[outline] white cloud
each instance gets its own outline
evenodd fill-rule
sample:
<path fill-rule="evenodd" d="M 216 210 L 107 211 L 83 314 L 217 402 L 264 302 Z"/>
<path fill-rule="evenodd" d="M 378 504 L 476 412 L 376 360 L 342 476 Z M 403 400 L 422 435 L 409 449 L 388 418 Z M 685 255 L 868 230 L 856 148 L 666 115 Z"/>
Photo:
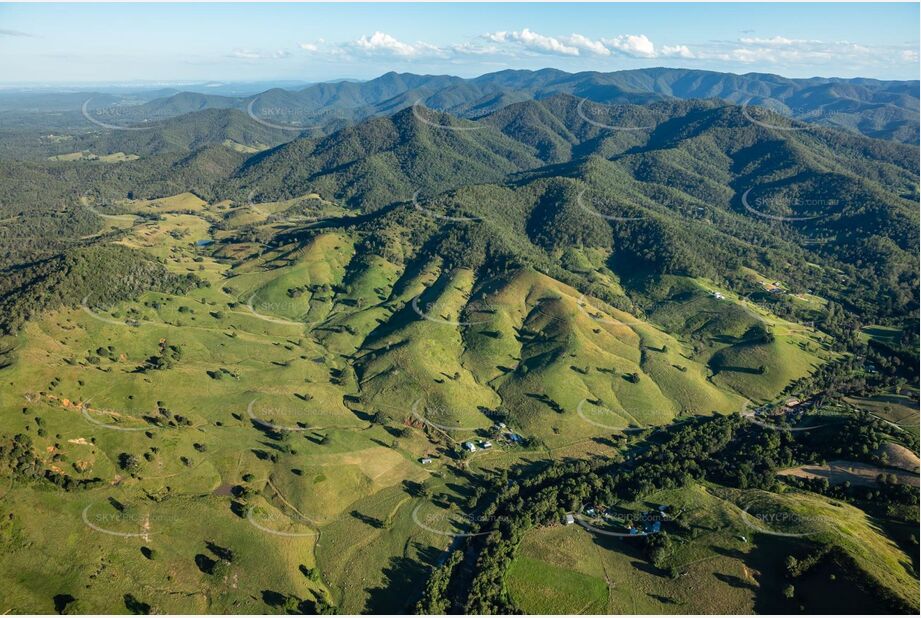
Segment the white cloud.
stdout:
<path fill-rule="evenodd" d="M 366 55 L 379 55 L 403 58 L 427 57 L 444 57 L 445 51 L 437 46 L 422 42 L 408 43 L 401 41 L 386 33 L 376 31 L 370 36 L 366 35 L 344 46 L 349 50 Z"/>
<path fill-rule="evenodd" d="M 693 54 L 695 60 L 745 65 L 759 64 L 767 69 L 781 72 L 788 67 L 800 69 L 806 66 L 833 71 L 844 63 L 852 67 L 868 67 L 885 65 L 896 59 L 903 62 L 912 62 L 911 50 L 907 50 L 904 45 L 891 45 L 869 46 L 846 41 L 828 41 L 797 39 L 777 35 L 769 37 L 744 36 L 734 41 L 712 41 L 695 47 Z"/>
<path fill-rule="evenodd" d="M 806 43 L 807 41 L 786 38 L 778 35 L 770 38 L 746 37 L 739 38 L 739 42 L 744 44 L 778 46 L 787 46 L 802 43 Z"/>
<path fill-rule="evenodd" d="M 661 57 L 692 59 L 695 58 L 695 54 L 685 45 L 676 45 L 672 46 L 666 45 L 661 48 Z"/>
<path fill-rule="evenodd" d="M 893 63 L 918 63 L 918 52 L 913 46 L 902 44 L 868 46 L 846 41 L 823 41 L 798 39 L 777 34 L 758 36 L 752 31 L 747 31 L 735 40 L 713 40 L 696 43 L 671 42 L 658 46 L 644 34 L 622 34 L 596 39 L 581 33 L 553 36 L 523 28 L 519 30 L 491 32 L 471 39 L 444 43 L 437 45 L 419 41 L 409 42 L 378 30 L 352 41 L 328 42 L 321 39 L 300 43 L 301 52 L 342 62 L 358 62 L 375 56 L 388 61 L 418 62 L 441 61 L 457 64 L 476 62 L 483 66 L 513 63 L 530 58 L 545 56 L 584 60 L 609 58 L 614 55 L 636 60 L 671 59 L 677 63 L 729 71 L 757 66 L 761 70 L 783 73 L 788 67 L 804 68 L 831 75 L 844 63 L 857 67 L 880 66 Z M 248 59 L 279 57 L 276 53 L 238 49 L 233 55 Z M 598 63 L 596 70 L 615 70 L 624 67 L 619 64 Z"/>
<path fill-rule="evenodd" d="M 412 56 L 417 54 L 418 50 L 412 45 L 400 41 L 391 35 L 376 30 L 371 36 L 364 35 L 353 43 L 354 47 L 368 53 L 382 53 L 400 56 Z"/>
<path fill-rule="evenodd" d="M 653 58 L 657 56 L 655 45 L 647 36 L 630 34 L 594 40 L 582 34 L 574 33 L 568 36 L 554 37 L 541 34 L 525 28 L 520 31 L 499 31 L 486 34 L 483 38 L 491 42 L 503 45 L 509 51 L 513 53 L 516 47 L 529 52 L 574 57 L 585 55 L 611 56 L 613 52 L 636 58 Z M 678 49 L 676 46 L 669 49 Z"/>
<path fill-rule="evenodd" d="M 634 57 L 651 58 L 657 56 L 653 42 L 643 34 L 639 35 L 619 35 L 615 37 L 606 39 L 602 39 L 605 45 L 626 55 Z"/>
<path fill-rule="evenodd" d="M 566 44 L 599 56 L 611 56 L 611 51 L 600 41 L 594 41 L 583 35 L 574 33 L 568 37 L 562 38 Z"/>
<path fill-rule="evenodd" d="M 517 43 L 527 50 L 568 56 L 578 56 L 580 51 L 577 47 L 565 44 L 558 39 L 536 33 L 525 27 L 522 31 L 507 32 L 503 31 L 486 34 L 485 39 L 498 43 Z"/>
<path fill-rule="evenodd" d="M 776 56 L 772 50 L 761 48 L 737 48 L 730 51 L 729 58 L 738 62 L 749 64 L 754 62 L 767 60 L 772 61 L 776 61 Z"/>
<path fill-rule="evenodd" d="M 235 48 L 230 54 L 231 57 L 239 59 L 249 60 L 278 59 L 289 57 L 291 55 L 289 51 L 285 50 L 266 51 L 262 50 L 253 50 L 245 48 Z"/>
<path fill-rule="evenodd" d="M 480 43 L 474 43 L 468 42 L 466 43 L 454 44 L 449 46 L 448 51 L 452 52 L 458 55 L 475 55 L 479 56 L 490 55 L 501 55 L 502 49 L 496 45 L 484 45 Z"/>

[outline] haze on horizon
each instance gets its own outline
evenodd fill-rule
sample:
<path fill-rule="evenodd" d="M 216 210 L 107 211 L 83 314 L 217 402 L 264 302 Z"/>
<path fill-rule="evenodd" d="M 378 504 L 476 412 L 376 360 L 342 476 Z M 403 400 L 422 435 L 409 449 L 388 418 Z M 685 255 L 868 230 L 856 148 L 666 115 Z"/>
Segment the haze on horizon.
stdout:
<path fill-rule="evenodd" d="M 163 83 L 222 81 L 323 81 L 335 79 L 368 79 L 390 71 L 454 75 L 471 77 L 504 69 L 537 69 L 550 67 L 571 72 L 591 70 L 604 72 L 659 66 L 702 69 L 742 74 L 754 72 L 774 73 L 790 77 L 864 77 L 882 79 L 918 79 L 918 3 L 830 4 L 622 4 L 503 4 L 468 6 L 457 4 L 136 4 L 0 5 L 0 84 Z"/>

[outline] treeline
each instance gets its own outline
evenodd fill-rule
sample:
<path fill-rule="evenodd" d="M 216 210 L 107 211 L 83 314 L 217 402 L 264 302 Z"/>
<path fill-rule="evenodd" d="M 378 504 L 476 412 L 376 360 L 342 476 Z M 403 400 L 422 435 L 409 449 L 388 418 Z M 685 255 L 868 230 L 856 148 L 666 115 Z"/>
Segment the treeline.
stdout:
<path fill-rule="evenodd" d="M 0 441 L 0 464 L 9 469 L 12 478 L 28 483 L 43 480 L 65 491 L 71 491 L 79 489 L 89 489 L 104 485 L 105 481 L 98 477 L 87 479 L 76 479 L 65 473 L 55 471 L 46 467 L 40 457 L 36 453 L 31 436 L 19 433 L 11 439 Z"/>
<path fill-rule="evenodd" d="M 79 307 L 85 300 L 90 307 L 108 306 L 124 300 L 135 298 L 143 292 L 155 290 L 167 293 L 180 294 L 207 283 L 192 275 L 177 275 L 169 272 L 164 265 L 143 252 L 119 245 L 110 244 L 79 249 L 41 261 L 3 271 L 0 275 L 0 329 L 6 333 L 14 332 L 26 321 L 46 310 L 62 307 Z"/>
<path fill-rule="evenodd" d="M 473 532 L 489 532 L 484 536 L 473 536 L 441 567 L 435 570 L 416 609 L 419 613 L 442 612 L 477 614 L 494 613 L 498 614 L 519 613 L 505 587 L 505 577 L 523 535 L 535 526 L 560 524 L 567 512 L 578 511 L 582 504 L 613 504 L 636 501 L 658 490 L 682 487 L 692 482 L 706 480 L 730 487 L 771 489 L 778 487 L 777 470 L 789 466 L 823 461 L 831 446 L 844 439 L 856 441 L 850 447 L 862 452 L 873 444 L 875 437 L 870 433 L 853 433 L 850 425 L 832 427 L 826 433 L 768 430 L 737 415 L 692 419 L 651 436 L 624 462 L 613 463 L 605 459 L 567 463 L 553 462 L 536 472 L 517 471 L 520 475 L 510 484 L 506 475 L 498 474 L 483 480 L 487 487 L 479 502 L 489 501 L 479 510 Z M 647 548 L 651 557 L 668 550 L 666 539 Z"/>

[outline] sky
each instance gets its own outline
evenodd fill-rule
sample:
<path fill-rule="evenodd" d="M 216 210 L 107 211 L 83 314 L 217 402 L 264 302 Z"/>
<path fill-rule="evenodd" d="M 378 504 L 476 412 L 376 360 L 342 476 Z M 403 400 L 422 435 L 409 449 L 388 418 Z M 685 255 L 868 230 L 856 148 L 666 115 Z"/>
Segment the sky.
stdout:
<path fill-rule="evenodd" d="M 792 77 L 826 76 L 919 79 L 919 3 L 712 4 L 592 3 L 492 4 L 163 4 L 0 4 L 0 84 L 103 83 L 229 81 L 368 79 L 389 71 L 473 76 L 509 68 L 612 71 L 655 66 L 697 68 L 737 73 L 766 72 Z"/>

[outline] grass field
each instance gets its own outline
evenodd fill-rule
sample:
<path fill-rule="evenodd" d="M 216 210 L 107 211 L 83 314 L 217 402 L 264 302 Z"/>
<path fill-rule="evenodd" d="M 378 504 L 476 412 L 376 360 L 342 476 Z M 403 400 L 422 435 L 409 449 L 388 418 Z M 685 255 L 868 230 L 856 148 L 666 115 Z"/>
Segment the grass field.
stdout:
<path fill-rule="evenodd" d="M 682 575 L 672 580 L 666 573 L 647 563 L 642 550 L 643 539 L 609 536 L 592 532 L 577 525 L 536 530 L 527 536 L 521 548 L 521 555 L 530 561 L 531 569 L 515 565 L 510 574 L 509 588 L 514 598 L 527 612 L 532 607 L 551 613 L 575 612 L 619 614 L 654 613 L 696 613 L 700 612 L 745 613 L 755 609 L 755 593 L 759 585 L 752 570 L 746 563 L 753 548 L 739 538 L 746 533 L 731 508 L 698 487 L 686 491 L 658 494 L 649 501 L 672 504 L 690 514 L 700 534 L 694 541 L 681 544 L 670 560 Z M 592 584 L 576 589 L 582 594 L 560 597 L 543 587 L 543 583 L 567 578 L 572 580 L 576 573 Z M 630 510 L 642 511 L 645 505 L 623 505 Z M 532 573 L 539 573 L 535 581 L 527 575 Z M 599 601 L 606 603 L 598 608 Z"/>
<path fill-rule="evenodd" d="M 869 397 L 854 397 L 845 399 L 848 403 L 870 412 L 881 418 L 902 428 L 917 436 L 919 431 L 919 404 L 916 392 L 912 396 L 901 394 L 886 394 Z"/>
<path fill-rule="evenodd" d="M 59 155 L 55 155 L 48 158 L 52 161 L 100 161 L 106 163 L 117 163 L 136 160 L 140 157 L 135 154 L 128 154 L 121 152 L 117 152 L 104 155 L 97 155 L 93 153 L 84 151 L 70 153 Z"/>
<path fill-rule="evenodd" d="M 794 492 L 780 496 L 757 491 L 719 490 L 699 485 L 656 493 L 642 503 L 617 505 L 623 513 L 638 513 L 664 503 L 674 518 L 680 516 L 688 529 L 682 533 L 667 518 L 662 528 L 672 534 L 674 549 L 660 569 L 650 564 L 643 551 L 643 538 L 610 536 L 575 525 L 534 529 L 526 535 L 507 580 L 508 591 L 525 612 L 634 614 L 639 613 L 788 613 L 805 603 L 806 612 L 846 612 L 848 606 L 872 608 L 877 599 L 856 593 L 845 577 L 860 579 L 868 575 L 837 571 L 838 578 L 811 583 L 823 593 L 798 595 L 792 602 L 780 593 L 788 581 L 783 573 L 786 555 L 803 555 L 817 541 L 832 541 L 847 552 L 857 566 L 910 600 L 918 595 L 918 583 L 904 569 L 911 561 L 888 539 L 880 534 L 874 523 L 858 509 L 809 494 Z"/>
<path fill-rule="evenodd" d="M 901 329 L 894 327 L 890 327 L 878 325 L 870 325 L 861 329 L 861 336 L 866 340 L 873 340 L 888 344 L 894 344 L 898 343 L 901 333 Z"/>
<path fill-rule="evenodd" d="M 2 609 L 54 611 L 54 595 L 73 595 L 87 612 L 138 609 L 125 595 L 160 612 L 284 612 L 288 599 L 329 601 L 344 611 L 406 612 L 456 536 L 468 530 L 466 470 L 492 470 L 544 458 L 606 453 L 603 438 L 635 428 L 668 423 L 680 415 L 733 412 L 757 389 L 775 388 L 815 365 L 820 345 L 811 334 L 778 334 L 776 348 L 757 358 L 732 358 L 734 364 L 768 363 L 771 377 L 740 383 L 711 373 L 710 355 L 733 346 L 722 342 L 702 354 L 680 328 L 675 336 L 535 271 L 522 270 L 483 282 L 471 270 L 446 268 L 439 258 L 417 263 L 358 255 L 356 234 L 328 228 L 276 245 L 259 240 L 309 224 L 311 217 L 342 216 L 342 210 L 313 194 L 282 202 L 210 204 L 190 193 L 152 200 L 130 200 L 97 211 L 118 243 L 153 255 L 175 274 L 193 273 L 207 283 L 182 295 L 150 292 L 133 301 L 102 308 L 90 297 L 82 308 L 49 311 L 8 342 L 14 362 L 0 369 L 0 435 L 29 434 L 46 468 L 84 481 L 98 476 L 102 485 L 70 494 L 13 483 L 5 492 L 2 578 L 12 583 Z M 571 527 L 549 545 L 576 546 L 595 562 L 571 565 L 558 574 L 545 553 L 526 550 L 510 575 L 510 591 L 531 611 L 604 612 L 703 610 L 693 594 L 636 565 L 636 550 Z M 495 413 L 504 413 L 510 429 L 538 441 L 526 447 L 502 442 L 461 462 L 452 459 L 460 441 L 485 434 Z M 720 610 L 740 611 L 752 608 L 753 591 L 719 580 Z M 727 578 L 747 578 L 739 560 L 711 553 L 705 562 Z M 592 251 L 567 256 L 613 285 L 620 285 Z M 36 584 L 40 555 L 55 557 L 54 575 Z M 717 535 L 725 551 L 742 551 L 732 535 Z M 701 545 L 682 559 L 699 560 Z M 715 500 L 699 489 L 693 500 Z"/>
<path fill-rule="evenodd" d="M 769 400 L 795 379 L 809 374 L 836 355 L 829 350 L 827 337 L 808 325 L 785 320 L 774 315 L 758 294 L 742 297 L 707 280 L 681 277 L 666 277 L 654 293 L 659 300 L 650 316 L 653 322 L 662 325 L 667 331 L 681 334 L 694 350 L 693 360 L 706 364 L 711 382 L 757 403 Z M 761 333 L 769 333 L 767 339 Z"/>

